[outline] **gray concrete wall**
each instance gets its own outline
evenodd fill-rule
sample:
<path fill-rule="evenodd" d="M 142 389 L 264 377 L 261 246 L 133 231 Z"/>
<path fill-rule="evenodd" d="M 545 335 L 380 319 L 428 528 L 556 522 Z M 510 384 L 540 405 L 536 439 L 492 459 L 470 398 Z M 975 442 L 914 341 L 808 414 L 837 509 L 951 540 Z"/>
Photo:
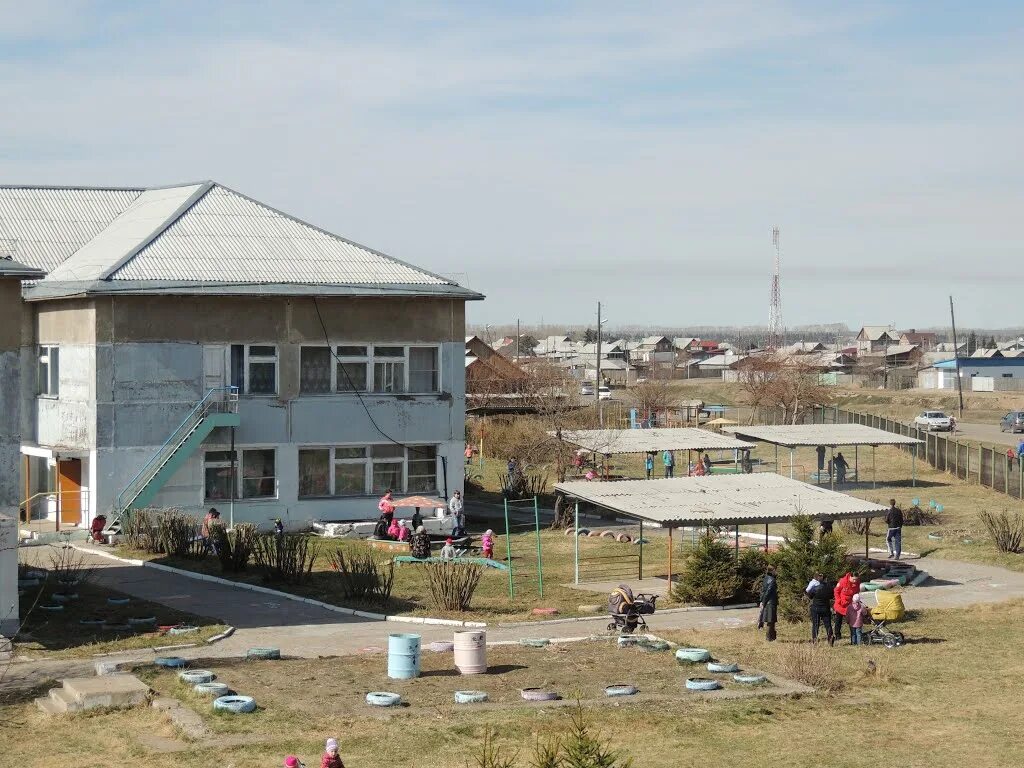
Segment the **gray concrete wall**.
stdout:
<path fill-rule="evenodd" d="M 18 506 L 21 496 L 20 450 L 21 430 L 20 405 L 20 356 L 22 308 L 19 280 L 0 279 L 0 634 L 10 636 L 17 630 L 19 619 L 17 584 L 17 526 Z"/>

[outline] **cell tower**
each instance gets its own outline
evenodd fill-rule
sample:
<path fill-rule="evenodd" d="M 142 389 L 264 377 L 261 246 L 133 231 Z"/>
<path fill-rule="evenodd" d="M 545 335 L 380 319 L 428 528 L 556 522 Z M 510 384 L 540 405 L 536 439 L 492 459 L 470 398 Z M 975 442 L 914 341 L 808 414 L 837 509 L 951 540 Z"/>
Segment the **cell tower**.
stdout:
<path fill-rule="evenodd" d="M 780 270 L 780 231 L 778 227 L 772 227 L 772 241 L 774 249 L 774 272 L 772 277 L 768 335 L 766 348 L 773 350 L 779 349 L 783 345 L 781 311 Z"/>

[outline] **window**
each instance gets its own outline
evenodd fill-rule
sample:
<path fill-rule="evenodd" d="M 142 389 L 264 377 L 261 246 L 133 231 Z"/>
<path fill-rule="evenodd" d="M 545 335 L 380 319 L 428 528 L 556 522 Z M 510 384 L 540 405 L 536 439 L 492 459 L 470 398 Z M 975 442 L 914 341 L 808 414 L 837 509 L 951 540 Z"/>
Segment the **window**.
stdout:
<path fill-rule="evenodd" d="M 1005 373 L 1001 374 L 1002 379 L 1003 378 L 1013 378 L 1013 374 L 1012 372 L 1010 373 Z"/>
<path fill-rule="evenodd" d="M 336 376 L 336 391 L 343 392 L 358 391 L 362 392 L 367 390 L 368 347 L 364 346 L 339 346 L 336 350 L 337 355 Z"/>
<path fill-rule="evenodd" d="M 409 347 L 409 384 L 408 391 L 416 393 L 438 392 L 439 388 L 438 347 Z"/>
<path fill-rule="evenodd" d="M 234 497 L 245 499 L 275 498 L 277 494 L 276 479 L 276 452 L 273 448 L 267 449 L 239 449 L 235 455 L 236 475 L 239 479 L 239 485 L 235 489 Z M 232 497 L 231 473 L 232 455 L 231 451 L 207 451 L 204 456 L 204 493 L 207 501 L 228 499 Z"/>
<path fill-rule="evenodd" d="M 329 496 L 331 492 L 330 479 L 330 449 L 306 449 L 299 451 L 299 474 L 298 497 L 303 498 Z"/>
<path fill-rule="evenodd" d="M 436 446 L 408 446 L 408 479 L 407 484 L 408 492 L 413 493 L 437 491 L 437 475 Z"/>
<path fill-rule="evenodd" d="M 363 447 L 340 447 L 335 449 L 334 479 L 336 496 L 359 496 L 367 494 L 366 472 L 367 466 L 366 458 L 367 448 Z"/>
<path fill-rule="evenodd" d="M 316 394 L 329 393 L 331 389 L 331 353 L 329 347 L 302 347 L 300 354 L 300 392 L 304 394 Z"/>
<path fill-rule="evenodd" d="M 405 347 L 394 347 L 374 346 L 374 392 L 383 393 L 398 393 L 406 391 L 405 382 Z"/>
<path fill-rule="evenodd" d="M 372 493 L 382 493 L 388 489 L 401 489 L 403 485 L 403 466 L 405 462 L 405 448 L 399 445 L 388 444 L 371 446 L 372 460 Z"/>
<path fill-rule="evenodd" d="M 55 398 L 59 396 L 59 347 L 50 345 L 44 345 L 39 348 L 38 359 L 38 373 L 39 395 Z"/>
<path fill-rule="evenodd" d="M 277 357 L 277 347 L 273 345 L 247 345 L 237 344 L 231 346 L 231 385 L 239 388 L 239 392 L 245 394 L 268 395 L 276 394 L 278 390 Z"/>

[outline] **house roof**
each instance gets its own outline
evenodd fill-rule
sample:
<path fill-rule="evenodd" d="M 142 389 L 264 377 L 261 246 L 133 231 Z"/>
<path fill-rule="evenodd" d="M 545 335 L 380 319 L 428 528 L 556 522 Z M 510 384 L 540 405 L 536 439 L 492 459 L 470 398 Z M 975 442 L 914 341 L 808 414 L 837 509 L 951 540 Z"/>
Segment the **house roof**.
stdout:
<path fill-rule="evenodd" d="M 36 269 L 20 263 L 8 257 L 0 257 L 0 278 L 16 278 L 24 280 L 37 279 L 42 278 L 45 274 L 40 270 Z"/>
<path fill-rule="evenodd" d="M 859 333 L 857 338 L 872 341 L 880 340 L 883 335 L 888 335 L 892 338 L 898 338 L 898 334 L 888 326 L 864 326 Z"/>
<path fill-rule="evenodd" d="M 960 357 L 960 366 L 972 368 L 999 367 L 1019 367 L 1024 365 L 1024 357 L 1019 356 L 1009 357 L 974 358 Z M 932 365 L 933 368 L 944 369 L 951 369 L 956 367 L 956 361 L 952 359 L 937 362 Z"/>
<path fill-rule="evenodd" d="M 17 240 L 17 254 L 28 264 L 46 270 L 47 277 L 26 292 L 26 299 L 97 293 L 223 293 L 437 295 L 474 299 L 483 297 L 447 279 L 322 230 L 212 181 L 160 188 L 89 189 L 77 188 L 0 187 L 0 237 Z"/>
<path fill-rule="evenodd" d="M 905 338 L 907 343 L 918 344 L 934 342 L 936 338 L 936 333 L 932 332 L 927 332 L 905 331 L 900 336 L 901 340 Z"/>
<path fill-rule="evenodd" d="M 694 337 L 676 337 L 672 339 L 675 348 L 683 350 L 687 349 L 692 345 L 700 340 Z"/>

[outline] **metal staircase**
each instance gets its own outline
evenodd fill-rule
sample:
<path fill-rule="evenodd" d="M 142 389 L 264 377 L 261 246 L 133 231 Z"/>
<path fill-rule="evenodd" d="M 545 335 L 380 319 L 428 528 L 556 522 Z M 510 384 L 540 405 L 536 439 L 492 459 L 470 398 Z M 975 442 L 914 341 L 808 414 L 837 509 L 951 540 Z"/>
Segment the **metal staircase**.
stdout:
<path fill-rule="evenodd" d="M 134 508 L 142 508 L 149 504 L 171 476 L 181 467 L 213 430 L 219 427 L 237 427 L 240 423 L 238 412 L 238 387 L 212 388 L 174 431 L 157 452 L 117 496 L 105 534 L 115 534 L 121 532 L 121 521 L 125 513 Z"/>

